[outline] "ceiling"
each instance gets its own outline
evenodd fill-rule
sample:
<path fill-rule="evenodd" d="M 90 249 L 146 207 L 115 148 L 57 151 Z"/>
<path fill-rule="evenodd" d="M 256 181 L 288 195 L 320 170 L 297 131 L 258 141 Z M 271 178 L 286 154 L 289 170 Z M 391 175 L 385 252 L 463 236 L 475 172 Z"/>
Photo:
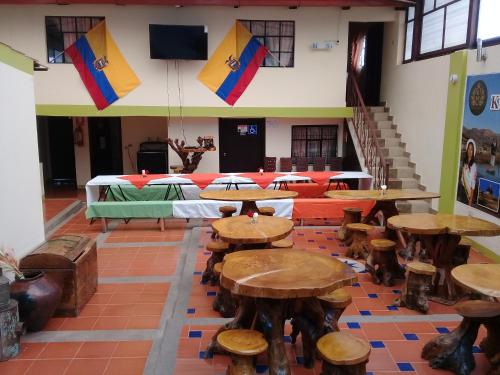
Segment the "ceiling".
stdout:
<path fill-rule="evenodd" d="M 369 6 L 370 7 L 382 6 L 401 7 L 407 7 L 415 4 L 415 0 L 14 0 L 0 0 L 0 4 L 56 4 L 60 5 L 79 4 L 105 4 L 128 5 L 159 5 L 196 6 L 203 5 L 226 6 L 277 6 L 298 7 L 321 6 L 344 7 Z"/>

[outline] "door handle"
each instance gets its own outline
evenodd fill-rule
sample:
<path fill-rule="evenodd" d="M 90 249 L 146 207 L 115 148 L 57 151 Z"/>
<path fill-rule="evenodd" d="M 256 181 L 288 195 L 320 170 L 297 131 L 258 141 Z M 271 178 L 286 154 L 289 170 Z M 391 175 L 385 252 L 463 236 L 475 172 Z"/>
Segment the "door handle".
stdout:
<path fill-rule="evenodd" d="M 224 151 L 223 156 L 226 157 L 227 155 L 226 151 L 225 153 Z"/>

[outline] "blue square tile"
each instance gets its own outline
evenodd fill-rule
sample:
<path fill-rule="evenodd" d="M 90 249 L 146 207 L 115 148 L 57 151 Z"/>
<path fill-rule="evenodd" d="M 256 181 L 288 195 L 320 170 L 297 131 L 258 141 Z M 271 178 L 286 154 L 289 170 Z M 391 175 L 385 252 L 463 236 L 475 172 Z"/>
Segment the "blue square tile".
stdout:
<path fill-rule="evenodd" d="M 301 356 L 296 356 L 296 360 L 297 364 L 303 365 L 304 363 L 304 358 Z"/>
<path fill-rule="evenodd" d="M 208 280 L 204 281 L 202 280 L 201 279 L 200 284 L 205 285 L 209 284 L 208 283 Z"/>
<path fill-rule="evenodd" d="M 199 354 L 199 359 L 208 359 L 213 358 L 213 353 L 211 353 L 204 351 L 200 351 Z"/>
<path fill-rule="evenodd" d="M 410 363 L 403 362 L 401 363 L 396 363 L 400 371 L 405 372 L 415 371 L 415 370 Z"/>
<path fill-rule="evenodd" d="M 437 332 L 439 332 L 441 334 L 448 333 L 450 332 L 448 328 L 446 327 L 436 327 Z"/>
<path fill-rule="evenodd" d="M 416 334 L 412 333 L 405 333 L 403 334 L 407 341 L 408 340 L 415 341 L 415 340 L 419 340 L 419 338 Z"/>
<path fill-rule="evenodd" d="M 482 353 L 482 352 L 481 348 L 477 346 L 473 346 L 472 348 L 472 352 L 475 353 Z"/>
<path fill-rule="evenodd" d="M 198 338 L 202 337 L 202 331 L 189 331 L 188 337 L 191 338 Z"/>
<path fill-rule="evenodd" d="M 289 336 L 283 336 L 283 341 L 286 343 L 291 343 L 291 337 Z"/>
<path fill-rule="evenodd" d="M 205 251 L 204 254 L 205 255 L 211 255 L 211 252 L 209 252 Z"/>
<path fill-rule="evenodd" d="M 383 341 L 370 341 L 370 346 L 371 344 L 372 348 L 385 348 L 385 343 L 384 345 Z"/>
<path fill-rule="evenodd" d="M 347 325 L 349 329 L 360 329 L 361 327 L 359 323 L 355 322 L 347 322 Z"/>
<path fill-rule="evenodd" d="M 202 271 L 195 271 L 194 270 L 193 275 L 202 275 Z"/>
<path fill-rule="evenodd" d="M 372 372 L 367 372 L 366 375 L 374 375 L 374 373 Z"/>
<path fill-rule="evenodd" d="M 401 290 L 395 290 L 397 289 L 391 291 L 395 294 L 401 294 Z"/>
<path fill-rule="evenodd" d="M 340 255 L 337 253 L 331 253 L 331 256 L 337 257 Z"/>
<path fill-rule="evenodd" d="M 397 306 L 387 306 L 387 309 L 390 311 L 397 311 L 399 310 Z"/>
<path fill-rule="evenodd" d="M 208 291 L 207 294 L 207 296 L 216 296 L 216 291 Z"/>
<path fill-rule="evenodd" d="M 369 292 L 368 297 L 373 299 L 374 298 L 378 298 L 378 295 L 375 293 L 370 293 Z"/>
<path fill-rule="evenodd" d="M 261 373 L 265 373 L 267 371 L 268 367 L 267 365 L 257 364 L 256 367 L 256 373 L 261 374 Z"/>
<path fill-rule="evenodd" d="M 194 314 L 195 312 L 195 308 L 188 308 L 187 310 L 187 314 Z"/>
<path fill-rule="evenodd" d="M 360 314 L 363 316 L 370 316 L 372 315 L 370 311 L 366 310 L 360 310 Z"/>
<path fill-rule="evenodd" d="M 351 284 L 353 285 L 351 286 L 356 287 L 360 287 L 360 284 L 356 282 Z"/>

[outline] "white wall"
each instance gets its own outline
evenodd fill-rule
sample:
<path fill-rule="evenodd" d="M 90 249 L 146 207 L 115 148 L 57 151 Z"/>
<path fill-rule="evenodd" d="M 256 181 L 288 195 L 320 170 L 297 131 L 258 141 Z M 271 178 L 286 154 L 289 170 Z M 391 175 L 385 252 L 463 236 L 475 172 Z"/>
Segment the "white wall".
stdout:
<path fill-rule="evenodd" d="M 396 22 L 386 23 L 384 31 L 384 43 L 381 92 L 381 100 L 387 103 L 399 132 L 402 136 L 401 140 L 406 143 L 406 150 L 411 153 L 411 159 L 416 165 L 416 173 L 421 176 L 421 183 L 426 186 L 428 191 L 439 192 L 440 186 L 442 153 L 443 149 L 445 116 L 447 100 L 449 60 L 449 55 L 414 62 L 406 64 L 401 64 L 401 47 L 404 42 L 402 28 L 404 21 L 404 12 L 400 12 L 400 19 Z M 438 201 L 433 199 L 433 208 L 437 208 Z"/>
<path fill-rule="evenodd" d="M 0 128 L 0 245 L 15 249 L 17 257 L 22 257 L 31 251 L 45 240 L 40 178 L 33 81 L 33 76 L 0 62 Z"/>
<path fill-rule="evenodd" d="M 166 61 L 149 59 L 149 46 L 148 23 L 173 24 L 207 24 L 209 36 L 209 55 L 213 52 L 236 19 L 296 20 L 295 67 L 287 69 L 279 68 L 261 68 L 252 83 L 236 104 L 239 106 L 286 107 L 344 107 L 346 71 L 348 25 L 349 21 L 393 21 L 397 12 L 392 8 L 352 8 L 348 10 L 332 7 L 325 8 L 313 7 L 290 10 L 286 7 L 189 7 L 177 8 L 165 6 L 118 6 L 117 5 L 60 5 L 30 6 L 0 5 L 0 39 L 16 48 L 24 51 L 43 63 L 47 63 L 44 17 L 48 15 L 68 15 L 105 16 L 109 29 L 122 52 L 141 80 L 141 85 L 114 105 L 132 105 L 165 106 L 169 103 L 175 106 L 179 104 L 177 78 L 181 80 L 181 101 L 184 106 L 228 106 L 195 78 L 205 63 L 204 61 L 184 61 L 180 63 L 180 71 L 175 70 L 174 62 L 169 62 L 169 98 L 167 94 L 167 70 Z M 72 64 L 50 64 L 50 71 L 37 75 L 36 86 L 36 104 L 93 104 Z M 339 40 L 339 45 L 328 51 L 314 51 L 309 48 L 313 41 Z"/>

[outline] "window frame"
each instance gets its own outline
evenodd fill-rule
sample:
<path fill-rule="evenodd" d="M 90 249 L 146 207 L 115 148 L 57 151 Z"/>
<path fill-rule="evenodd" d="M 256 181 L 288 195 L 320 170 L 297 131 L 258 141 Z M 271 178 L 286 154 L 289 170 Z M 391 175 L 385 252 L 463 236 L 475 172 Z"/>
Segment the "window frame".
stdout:
<path fill-rule="evenodd" d="M 50 52 L 53 48 L 49 47 L 48 19 L 59 19 L 59 24 L 61 29 L 58 33 L 61 35 L 59 40 L 64 47 L 64 34 L 75 34 L 76 38 L 75 40 L 78 40 L 78 34 L 84 34 L 89 31 L 93 27 L 92 22 L 95 18 L 101 22 L 106 18 L 103 16 L 72 16 L 74 15 L 64 16 L 58 15 L 56 16 L 45 16 L 45 31 L 46 47 L 47 63 L 52 64 L 72 64 L 72 62 L 67 60 L 66 53 L 62 53 L 60 56 L 56 55 L 51 57 Z M 62 31 L 62 18 L 73 18 L 75 22 L 75 31 Z M 78 19 L 90 19 L 90 29 L 83 31 L 78 30 Z M 60 57 L 62 57 L 62 61 L 56 61 Z M 51 59 L 55 59 L 52 62 Z"/>
<path fill-rule="evenodd" d="M 322 125 L 291 125 L 291 152 L 290 154 L 292 158 L 304 157 L 310 159 L 314 158 L 323 157 L 327 159 L 334 157 L 338 157 L 338 146 L 339 126 L 334 124 L 326 124 Z M 305 156 L 297 156 L 293 154 L 294 149 L 293 148 L 294 141 L 305 141 Z M 320 156 L 308 156 L 308 141 L 319 141 L 319 150 Z M 323 156 L 323 141 L 327 141 L 329 140 L 333 141 L 334 155 Z M 318 139 L 308 138 L 307 133 L 307 128 L 321 128 L 321 137 Z M 294 139 L 294 130 L 299 128 L 306 128 L 306 138 Z M 330 129 L 330 128 L 335 130 L 335 134 L 334 138 L 324 138 L 323 133 L 323 129 Z"/>
<path fill-rule="evenodd" d="M 477 8 L 475 11 L 474 19 L 475 23 L 475 31 L 474 35 L 473 48 L 477 48 L 477 33 L 479 25 L 479 16 L 481 0 L 478 0 L 477 5 L 476 3 Z M 487 39 L 483 39 L 482 42 L 483 47 L 487 47 L 492 46 L 499 44 L 500 44 L 500 35 L 496 36 L 498 37 L 495 37 Z M 475 2 L 474 0 L 471 1 Z"/>
<path fill-rule="evenodd" d="M 279 63 L 276 65 L 265 65 L 266 60 L 264 59 L 260 67 L 273 68 L 295 68 L 295 51 L 296 33 L 295 20 L 273 20 L 251 19 L 238 19 L 239 23 L 240 21 L 246 28 L 246 23 L 250 24 L 250 31 L 256 38 L 264 40 L 264 47 L 266 37 L 277 37 L 279 41 L 278 51 L 272 51 L 266 46 L 273 55 L 278 54 L 278 59 L 281 53 L 292 53 L 292 59 L 291 57 L 292 65 L 283 66 Z M 291 51 L 281 51 L 281 37 L 289 37 L 293 38 L 293 45 Z M 279 22 L 279 35 L 267 35 L 267 24 L 273 22 Z M 254 34 L 252 32 L 252 26 L 251 26 L 253 22 L 264 22 L 264 35 Z M 293 31 L 292 35 L 281 35 L 281 27 L 282 23 L 293 23 Z"/>

